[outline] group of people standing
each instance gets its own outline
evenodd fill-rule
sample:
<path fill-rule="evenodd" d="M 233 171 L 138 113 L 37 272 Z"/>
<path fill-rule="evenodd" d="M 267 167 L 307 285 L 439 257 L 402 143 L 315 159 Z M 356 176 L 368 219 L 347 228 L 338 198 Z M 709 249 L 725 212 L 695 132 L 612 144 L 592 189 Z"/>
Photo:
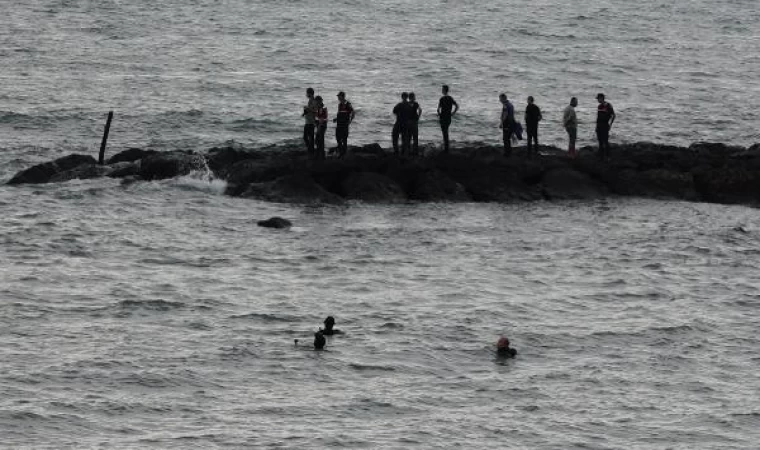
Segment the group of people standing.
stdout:
<path fill-rule="evenodd" d="M 315 96 L 313 88 L 308 88 L 306 92 L 308 101 L 303 110 L 302 116 L 305 120 L 304 131 L 304 140 L 309 156 L 316 159 L 325 159 L 325 137 L 328 119 L 328 111 L 321 96 Z M 338 157 L 344 157 L 348 148 L 349 127 L 355 116 L 354 110 L 351 104 L 346 98 L 345 93 L 341 91 L 337 94 L 338 104 L 336 116 L 333 120 L 336 124 L 336 136 Z"/>
<path fill-rule="evenodd" d="M 523 130 L 527 136 L 527 155 L 531 157 L 538 154 L 539 146 L 538 135 L 539 123 L 544 118 L 532 95 L 528 97 L 524 116 L 525 131 L 515 117 L 515 108 L 503 92 L 499 97 L 502 107 L 499 126 L 502 130 L 505 157 L 511 156 L 513 138 L 522 139 Z M 419 156 L 419 139 L 418 126 L 422 111 L 414 93 L 403 92 L 401 96 L 401 102 L 395 105 L 392 112 L 397 117 L 392 132 L 394 154 Z M 321 96 L 314 96 L 313 88 L 307 88 L 308 103 L 305 107 L 302 115 L 305 119 L 304 140 L 310 156 L 322 160 L 325 156 L 324 137 L 326 132 L 328 115 Z M 609 149 L 609 133 L 616 116 L 612 105 L 605 100 L 605 94 L 599 93 L 596 98 L 598 102 L 596 126 L 596 133 L 599 144 L 599 157 L 608 160 L 610 156 Z M 339 101 L 337 115 L 333 120 L 336 124 L 337 153 L 339 157 L 344 157 L 347 151 L 347 141 L 349 133 L 349 127 L 355 115 L 352 105 L 346 100 L 344 92 L 338 92 Z M 449 94 L 449 87 L 444 85 L 437 109 L 437 113 L 443 137 L 443 153 L 449 153 L 449 128 L 453 117 L 459 109 L 459 105 Z M 568 153 L 571 158 L 577 157 L 576 146 L 578 122 L 575 111 L 578 101 L 575 96 L 564 110 L 562 123 L 569 137 Z M 402 143 L 399 148 L 399 137 Z"/>

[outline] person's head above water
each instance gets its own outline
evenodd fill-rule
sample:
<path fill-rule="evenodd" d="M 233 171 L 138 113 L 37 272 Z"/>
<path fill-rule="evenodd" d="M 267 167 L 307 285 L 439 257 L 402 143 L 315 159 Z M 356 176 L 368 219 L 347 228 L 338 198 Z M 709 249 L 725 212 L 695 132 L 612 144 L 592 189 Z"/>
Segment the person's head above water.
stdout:
<path fill-rule="evenodd" d="M 322 330 L 320 330 L 314 334 L 314 346 L 315 350 L 323 350 L 326 343 L 326 339 L 323 334 Z"/>
<path fill-rule="evenodd" d="M 509 339 L 502 335 L 498 340 L 496 345 L 497 347 L 497 354 L 500 356 L 514 357 L 517 353 L 515 349 L 511 348 Z"/>
<path fill-rule="evenodd" d="M 334 326 L 335 322 L 335 320 L 333 316 L 329 316 L 324 320 L 325 330 L 332 330 Z"/>

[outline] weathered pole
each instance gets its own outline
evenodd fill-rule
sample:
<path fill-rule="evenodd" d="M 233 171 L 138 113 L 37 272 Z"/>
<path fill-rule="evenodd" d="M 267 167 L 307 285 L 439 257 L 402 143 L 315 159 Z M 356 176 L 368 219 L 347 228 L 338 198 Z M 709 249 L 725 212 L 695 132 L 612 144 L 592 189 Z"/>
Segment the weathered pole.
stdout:
<path fill-rule="evenodd" d="M 109 133 L 111 123 L 113 116 L 113 111 L 109 111 L 107 121 L 105 127 L 104 133 L 100 149 L 99 158 L 99 164 L 103 166 L 104 162 L 105 150 Z"/>

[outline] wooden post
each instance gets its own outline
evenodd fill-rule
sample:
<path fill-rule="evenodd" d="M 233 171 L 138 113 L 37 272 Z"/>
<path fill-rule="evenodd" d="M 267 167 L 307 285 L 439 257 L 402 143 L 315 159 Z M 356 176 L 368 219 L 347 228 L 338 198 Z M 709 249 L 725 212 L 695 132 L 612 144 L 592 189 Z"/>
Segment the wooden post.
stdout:
<path fill-rule="evenodd" d="M 99 164 L 103 166 L 104 162 L 105 150 L 109 133 L 111 123 L 113 116 L 113 111 L 109 111 L 107 121 L 105 127 L 104 133 L 100 149 L 99 158 Z"/>

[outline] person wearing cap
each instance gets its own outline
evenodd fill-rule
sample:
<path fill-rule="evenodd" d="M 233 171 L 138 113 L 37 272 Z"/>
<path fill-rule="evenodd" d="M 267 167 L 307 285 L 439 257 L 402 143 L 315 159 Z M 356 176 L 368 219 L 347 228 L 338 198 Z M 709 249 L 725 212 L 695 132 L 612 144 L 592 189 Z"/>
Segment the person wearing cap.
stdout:
<path fill-rule="evenodd" d="M 569 105 L 565 109 L 563 113 L 563 125 L 568 135 L 569 139 L 568 155 L 572 158 L 576 158 L 576 149 L 575 149 L 577 137 L 577 118 L 575 108 L 577 106 L 578 102 L 576 97 L 572 97 Z"/>
<path fill-rule="evenodd" d="M 316 153 L 315 157 L 318 159 L 325 159 L 325 139 L 328 117 L 328 112 L 321 96 L 316 96 L 315 99 L 317 104 L 316 119 L 317 124 L 316 131 Z"/>
<path fill-rule="evenodd" d="M 506 94 L 503 93 L 498 96 L 502 105 L 502 110 L 500 118 L 500 123 L 499 127 L 503 130 L 503 134 L 504 156 L 507 157 L 511 156 L 511 138 L 515 128 L 514 108 L 507 98 Z"/>
<path fill-rule="evenodd" d="M 309 87 L 306 91 L 306 95 L 308 99 L 307 105 L 303 109 L 302 117 L 304 117 L 305 123 L 304 128 L 303 137 L 309 156 L 313 156 L 315 148 L 315 117 L 317 109 L 313 88 Z"/>
<path fill-rule="evenodd" d="M 448 154 L 449 148 L 449 127 L 451 123 L 453 115 L 455 115 L 459 108 L 457 103 L 448 93 L 450 88 L 446 85 L 442 85 L 442 96 L 439 101 L 437 112 L 443 136 L 444 146 L 444 152 Z"/>
<path fill-rule="evenodd" d="M 337 94 L 339 102 L 336 116 L 333 120 L 336 124 L 336 138 L 338 146 L 338 154 L 340 158 L 345 157 L 348 148 L 347 141 L 349 134 L 349 127 L 355 116 L 354 110 L 350 102 L 346 100 L 345 93 L 342 91 Z"/>
<path fill-rule="evenodd" d="M 596 132 L 599 144 L 599 157 L 609 161 L 610 156 L 609 139 L 609 133 L 616 116 L 613 108 L 611 104 L 605 101 L 605 96 L 603 93 L 599 93 L 596 97 L 599 103 L 597 113 Z"/>

